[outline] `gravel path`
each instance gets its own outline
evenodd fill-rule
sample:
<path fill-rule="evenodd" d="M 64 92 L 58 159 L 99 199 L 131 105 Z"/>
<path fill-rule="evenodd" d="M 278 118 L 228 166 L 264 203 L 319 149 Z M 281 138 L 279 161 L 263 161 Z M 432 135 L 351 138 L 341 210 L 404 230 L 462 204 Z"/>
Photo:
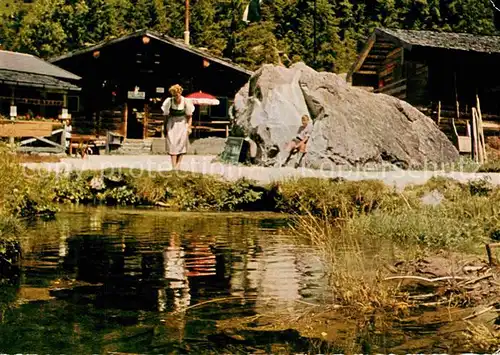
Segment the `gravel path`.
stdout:
<path fill-rule="evenodd" d="M 403 188 L 410 184 L 423 184 L 433 176 L 440 176 L 452 178 L 464 182 L 473 179 L 482 179 L 486 177 L 494 184 L 500 184 L 500 173 L 471 173 L 432 171 L 376 171 L 372 172 L 362 171 L 339 171 L 315 170 L 302 168 L 296 169 L 289 167 L 283 168 L 236 166 L 213 162 L 215 156 L 186 155 L 181 165 L 181 170 L 222 176 L 227 179 L 234 180 L 243 177 L 265 183 L 293 178 L 310 177 L 331 178 L 340 177 L 349 180 L 360 180 L 375 179 L 382 180 L 387 184 L 399 188 Z M 71 171 L 130 168 L 141 169 L 147 171 L 171 171 L 170 157 L 162 155 L 124 156 L 101 156 L 95 155 L 84 159 L 70 158 L 63 159 L 58 163 L 28 163 L 24 165 L 32 169 L 44 169 L 61 173 Z"/>

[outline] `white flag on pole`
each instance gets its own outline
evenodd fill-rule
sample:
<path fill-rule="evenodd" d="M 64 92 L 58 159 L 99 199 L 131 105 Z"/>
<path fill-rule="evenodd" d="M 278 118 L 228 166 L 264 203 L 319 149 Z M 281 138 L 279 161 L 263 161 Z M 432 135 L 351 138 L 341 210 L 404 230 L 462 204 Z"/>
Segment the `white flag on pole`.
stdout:
<path fill-rule="evenodd" d="M 250 0 L 245 9 L 243 15 L 243 21 L 247 23 L 252 22 L 256 22 L 260 21 L 261 15 L 260 10 L 260 6 L 262 2 L 262 0 Z"/>

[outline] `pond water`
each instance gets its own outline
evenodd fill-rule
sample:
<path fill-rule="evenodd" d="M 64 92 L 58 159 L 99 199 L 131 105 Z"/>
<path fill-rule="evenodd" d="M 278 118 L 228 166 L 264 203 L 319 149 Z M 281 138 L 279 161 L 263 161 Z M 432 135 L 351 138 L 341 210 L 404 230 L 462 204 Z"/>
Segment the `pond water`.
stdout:
<path fill-rule="evenodd" d="M 308 352 L 308 340 L 293 332 L 262 332 L 244 340 L 223 335 L 217 330 L 217 321 L 260 314 L 272 310 L 291 309 L 301 302 L 318 303 L 330 301 L 324 270 L 315 250 L 292 239 L 284 216 L 271 214 L 175 213 L 151 210 L 96 208 L 75 208 L 58 214 L 54 221 L 32 221 L 22 242 L 24 254 L 20 273 L 11 286 L 2 287 L 1 297 L 8 306 L 1 309 L 0 338 L 0 352 L 11 353 L 205 353 L 274 352 L 278 349 L 294 352 Z"/>

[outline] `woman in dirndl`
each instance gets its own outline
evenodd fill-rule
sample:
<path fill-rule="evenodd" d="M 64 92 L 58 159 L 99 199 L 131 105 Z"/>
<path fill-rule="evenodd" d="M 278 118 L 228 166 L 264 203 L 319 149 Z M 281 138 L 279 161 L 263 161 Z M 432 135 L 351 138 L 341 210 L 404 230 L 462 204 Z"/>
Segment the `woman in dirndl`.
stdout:
<path fill-rule="evenodd" d="M 180 165 L 183 155 L 186 154 L 189 140 L 188 139 L 192 125 L 192 115 L 195 108 L 191 101 L 182 96 L 183 88 L 177 84 L 169 88 L 170 97 L 165 100 L 162 105 L 162 111 L 166 117 L 165 122 L 167 152 L 171 157 L 173 169 L 178 169 Z"/>

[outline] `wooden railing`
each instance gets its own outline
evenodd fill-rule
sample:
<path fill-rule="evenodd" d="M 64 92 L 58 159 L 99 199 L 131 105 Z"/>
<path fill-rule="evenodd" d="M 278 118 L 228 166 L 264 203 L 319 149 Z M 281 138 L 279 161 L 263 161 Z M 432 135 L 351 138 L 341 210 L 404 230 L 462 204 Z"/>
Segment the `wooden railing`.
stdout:
<path fill-rule="evenodd" d="M 227 137 L 229 136 L 230 126 L 230 120 L 208 120 L 198 121 L 197 119 L 193 119 L 192 126 L 194 136 L 195 135 L 202 132 L 215 133 L 223 133 Z M 150 113 L 149 118 L 147 122 L 147 137 L 154 137 L 163 136 L 164 115 L 156 113 Z"/>

